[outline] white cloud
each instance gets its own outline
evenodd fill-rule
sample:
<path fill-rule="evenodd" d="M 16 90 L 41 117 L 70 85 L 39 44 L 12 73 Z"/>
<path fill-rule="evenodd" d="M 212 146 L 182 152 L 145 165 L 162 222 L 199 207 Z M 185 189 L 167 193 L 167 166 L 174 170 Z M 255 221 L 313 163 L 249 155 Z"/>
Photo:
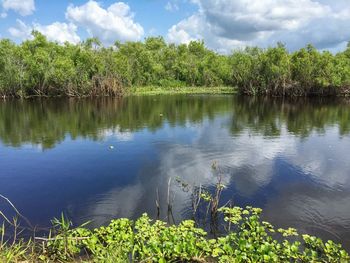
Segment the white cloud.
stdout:
<path fill-rule="evenodd" d="M 8 30 L 11 35 L 12 36 L 16 38 L 23 39 L 21 40 L 27 39 L 31 37 L 32 27 L 25 24 L 22 20 L 18 19 L 16 20 L 17 24 L 16 27 L 10 27 L 9 30 Z"/>
<path fill-rule="evenodd" d="M 80 39 L 76 32 L 77 28 L 74 24 L 70 23 L 69 24 L 65 23 L 57 22 L 47 25 L 42 25 L 36 23 L 32 25 L 26 25 L 22 20 L 17 19 L 17 26 L 9 28 L 9 33 L 14 37 L 23 40 L 32 38 L 31 33 L 34 29 L 38 31 L 45 35 L 48 39 L 52 41 L 56 41 L 60 43 L 68 42 L 72 43 L 76 43 L 80 42 Z"/>
<path fill-rule="evenodd" d="M 3 0 L 2 3 L 3 7 L 6 11 L 8 10 L 12 10 L 18 13 L 22 16 L 24 16 L 31 15 L 35 10 L 35 5 L 34 0 Z"/>
<path fill-rule="evenodd" d="M 169 29 L 167 37 L 170 42 L 180 44 L 178 43 L 183 43 L 187 44 L 191 41 L 198 40 L 204 40 L 208 47 L 214 49 L 219 52 L 226 53 L 230 51 L 234 48 L 245 46 L 251 44 L 249 42 L 236 39 L 231 39 L 219 36 L 212 33 L 210 29 L 211 25 L 207 22 L 202 14 L 199 13 L 181 21 L 177 24 L 173 26 Z"/>
<path fill-rule="evenodd" d="M 1 19 L 2 18 L 6 18 L 7 17 L 7 13 L 4 12 L 0 14 Z"/>
<path fill-rule="evenodd" d="M 176 25 L 172 26 L 169 30 L 168 34 L 168 38 L 171 42 L 180 43 L 184 43 L 188 44 L 190 41 L 203 38 L 202 34 L 204 29 L 204 22 L 199 15 L 192 15 L 192 16 L 186 19 L 181 21 Z"/>
<path fill-rule="evenodd" d="M 174 3 L 169 1 L 168 1 L 166 5 L 165 4 L 165 9 L 168 11 L 172 12 L 174 11 L 178 11 L 179 9 L 179 7 L 177 3 L 175 1 Z"/>
<path fill-rule="evenodd" d="M 72 5 L 67 8 L 66 16 L 69 20 L 86 29 L 91 36 L 98 37 L 103 43 L 108 45 L 113 44 L 115 40 L 128 41 L 135 41 L 140 39 L 144 33 L 142 26 L 134 21 L 134 14 L 130 11 L 130 7 L 126 4 L 122 2 L 118 2 L 111 5 L 106 9 L 105 9 L 96 1 L 91 0 L 82 6 L 74 6 Z"/>
<path fill-rule="evenodd" d="M 194 2 L 198 5 L 198 11 L 188 18 L 171 27 L 168 32 L 168 38 L 171 42 L 184 43 L 194 39 L 204 39 L 208 46 L 219 51 L 229 51 L 234 48 L 242 46 L 253 45 L 258 45 L 263 46 L 272 45 L 279 41 L 285 42 L 289 48 L 294 49 L 299 48 L 310 42 L 321 48 L 336 46 L 350 39 L 350 9 L 345 3 L 342 5 L 325 0 L 321 1 L 301 0 L 275 0 L 257 1 L 239 0 L 235 1 L 223 0 L 198 0 Z"/>
<path fill-rule="evenodd" d="M 218 0 L 214 1 L 202 0 L 200 4 L 202 10 L 208 22 L 212 25 L 212 29 L 217 35 L 221 35 L 226 37 L 247 40 L 254 38 L 256 33 L 263 32 L 269 32 L 279 30 L 291 30 L 299 28 L 303 24 L 307 22 L 312 18 L 321 17 L 328 14 L 329 8 L 318 3 L 307 0 L 281 0 L 253 1 L 241 0 L 232 2 L 225 0 Z"/>
<path fill-rule="evenodd" d="M 76 34 L 77 28 L 78 27 L 71 23 L 68 24 L 66 23 L 55 22 L 49 25 L 44 25 L 36 24 L 35 23 L 34 28 L 45 35 L 50 40 L 56 41 L 60 43 L 68 42 L 73 43 L 79 43 L 80 41 L 80 37 Z"/>

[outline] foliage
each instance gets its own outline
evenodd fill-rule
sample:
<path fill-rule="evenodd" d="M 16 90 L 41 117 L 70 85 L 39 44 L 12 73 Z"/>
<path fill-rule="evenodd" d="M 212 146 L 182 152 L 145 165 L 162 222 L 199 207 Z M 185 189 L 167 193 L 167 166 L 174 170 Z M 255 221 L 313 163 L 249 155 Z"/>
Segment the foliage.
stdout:
<path fill-rule="evenodd" d="M 98 95 L 121 95 L 123 92 L 122 83 L 118 74 L 114 70 L 110 61 L 112 49 L 102 49 L 98 51 L 93 48 L 89 40 L 79 45 L 72 45 L 67 43 L 64 45 L 60 45 L 54 42 L 50 42 L 41 34 L 37 32 L 33 32 L 33 40 L 24 41 L 21 45 L 17 45 L 5 39 L 0 41 L 0 96 L 15 96 L 19 97 L 36 96 L 75 96 Z"/>
<path fill-rule="evenodd" d="M 209 237 L 203 229 L 196 227 L 195 222 L 191 220 L 186 220 L 177 225 L 169 225 L 159 220 L 153 221 L 145 214 L 134 222 L 127 219 L 112 220 L 109 225 L 92 230 L 82 227 L 67 229 L 67 221 L 62 217 L 61 232 L 41 245 L 33 253 L 37 254 L 31 258 L 46 262 L 54 261 L 65 262 L 71 262 L 83 259 L 87 262 L 325 262 L 348 262 L 350 258 L 348 254 L 341 246 L 331 241 L 324 242 L 317 237 L 306 235 L 299 235 L 294 228 L 282 229 L 277 229 L 269 223 L 260 219 L 261 209 L 249 207 L 243 208 L 237 207 L 223 207 L 219 209 L 228 225 L 227 232 L 217 237 Z M 19 254 L 16 259 L 24 258 L 26 254 Z M 8 251 L 1 249 L 0 256 Z"/>
<path fill-rule="evenodd" d="M 202 41 L 193 41 L 186 45 L 167 44 L 162 37 L 147 37 L 144 42 L 129 42 L 123 43 L 117 42 L 111 47 L 103 47 L 98 39 L 92 38 L 75 45 L 67 43 L 63 45 L 48 41 L 40 32 L 33 32 L 33 39 L 25 41 L 18 45 L 7 39 L 0 40 L 0 96 L 4 97 L 13 96 L 21 97 L 36 96 L 95 96 L 122 95 L 127 87 L 151 86 L 170 87 L 174 88 L 188 86 L 205 86 L 209 87 L 222 86 L 238 87 L 241 92 L 247 94 L 302 95 L 315 94 L 322 95 L 349 94 L 350 78 L 350 47 L 335 55 L 329 52 L 320 52 L 310 45 L 293 53 L 289 53 L 282 43 L 266 49 L 251 47 L 241 50 L 236 50 L 232 54 L 222 55 L 206 48 Z"/>
<path fill-rule="evenodd" d="M 223 222 L 220 229 L 208 235 L 206 231 L 198 226 L 196 221 L 190 220 L 184 220 L 178 225 L 171 225 L 159 220 L 151 220 L 146 213 L 135 221 L 123 218 L 112 220 L 110 224 L 93 229 L 89 229 L 85 227 L 89 222 L 72 229 L 72 223 L 62 214 L 60 218 L 52 220 L 52 227 L 48 238 L 35 237 L 26 241 L 18 236 L 19 232 L 25 230 L 18 223 L 18 217 L 25 219 L 13 205 L 18 214 L 14 217 L 12 223 L 0 210 L 0 216 L 5 220 L 0 229 L 0 261 L 5 262 L 130 262 L 306 262 L 332 263 L 341 262 L 349 262 L 350 256 L 341 246 L 330 240 L 325 242 L 319 238 L 305 234 L 300 236 L 295 228 L 284 229 L 280 228 L 276 229 L 272 224 L 261 219 L 262 209 L 249 206 L 245 208 L 233 207 L 227 204 L 217 209 L 216 206 L 219 202 L 221 191 L 224 187 L 221 183 L 220 172 L 214 162 L 212 171 L 219 172 L 215 194 L 206 193 L 197 188 L 199 197 L 204 192 L 203 201 L 209 203 L 216 216 L 211 218 L 211 223 Z M 5 223 L 13 229 L 8 231 L 5 227 Z M 190 187 L 182 182 L 184 188 Z M 218 216 L 223 217 L 222 221 L 218 220 Z M 5 198 L 11 205 L 13 204 Z"/>
<path fill-rule="evenodd" d="M 225 221 L 232 225 L 234 230 L 227 235 L 218 239 L 213 250 L 214 256 L 218 258 L 219 262 L 348 262 L 350 258 L 346 251 L 342 250 L 340 245 L 335 244 L 331 240 L 324 243 L 321 239 L 307 235 L 299 236 L 296 230 L 292 228 L 284 229 L 276 229 L 268 222 L 260 220 L 261 209 L 247 206 L 245 209 L 239 207 L 229 208 L 225 207 L 220 209 L 225 215 Z"/>
<path fill-rule="evenodd" d="M 286 49 L 283 44 L 278 44 L 277 47 L 271 47 L 266 49 L 254 48 L 246 48 L 244 51 L 234 52 L 230 58 L 232 65 L 234 83 L 243 93 L 250 94 L 260 94 L 300 96 L 311 95 L 337 95 L 349 93 L 350 79 L 350 61 L 347 55 L 349 52 L 349 47 L 343 53 L 339 53 L 335 55 L 327 51 L 320 52 L 311 45 L 294 52 L 290 54 Z"/>
<path fill-rule="evenodd" d="M 30 262 L 35 262 L 36 256 L 34 252 L 34 248 L 35 244 L 31 240 L 25 241 L 22 239 L 17 240 L 17 238 L 19 227 L 17 224 L 17 218 L 14 218 L 12 222 L 8 220 L 0 210 L 0 216 L 2 216 L 5 220 L 0 227 L 0 262 L 17 262 L 22 259 L 26 259 L 32 261 Z M 8 230 L 5 226 L 5 222 L 10 224 L 13 228 L 13 235 L 12 240 L 8 238 Z"/>

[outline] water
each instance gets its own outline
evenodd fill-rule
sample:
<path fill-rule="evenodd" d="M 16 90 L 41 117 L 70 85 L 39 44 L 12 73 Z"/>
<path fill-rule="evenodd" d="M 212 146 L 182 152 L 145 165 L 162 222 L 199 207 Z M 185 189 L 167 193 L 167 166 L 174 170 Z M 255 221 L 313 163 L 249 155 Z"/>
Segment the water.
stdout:
<path fill-rule="evenodd" d="M 190 196 L 174 183 L 176 176 L 191 184 L 211 186 L 217 182 L 211 171 L 211 164 L 217 160 L 227 189 L 223 195 L 223 202 L 232 198 L 237 206 L 252 205 L 264 208 L 263 217 L 279 227 L 295 227 L 302 233 L 307 233 L 342 242 L 346 249 L 350 249 L 350 101 L 335 99 L 305 99 L 291 100 L 255 98 L 232 96 L 167 96 L 129 97 L 121 99 L 68 99 L 12 101 L 0 101 L 0 193 L 8 197 L 25 216 L 35 225 L 46 226 L 63 211 L 72 219 L 75 225 L 92 219 L 92 227 L 107 223 L 111 218 L 122 217 L 136 218 L 144 212 L 156 217 L 156 190 L 158 189 L 161 201 L 162 211 L 161 217 L 165 219 L 165 204 L 168 180 L 173 177 L 171 191 L 174 196 L 174 214 L 176 222 L 189 216 Z M 0 210 L 11 216 L 11 208 L 0 200 Z"/>

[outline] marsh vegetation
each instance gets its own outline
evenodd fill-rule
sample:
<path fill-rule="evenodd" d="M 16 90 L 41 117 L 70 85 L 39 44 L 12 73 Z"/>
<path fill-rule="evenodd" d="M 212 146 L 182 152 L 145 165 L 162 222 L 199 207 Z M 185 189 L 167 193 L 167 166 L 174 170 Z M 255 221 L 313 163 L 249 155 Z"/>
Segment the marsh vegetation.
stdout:
<path fill-rule="evenodd" d="M 283 96 L 330 95 L 348 95 L 350 83 L 350 45 L 345 51 L 334 54 L 327 51 L 319 51 L 311 45 L 294 52 L 289 52 L 283 44 L 267 48 L 250 47 L 242 50 L 235 50 L 230 54 L 222 55 L 206 48 L 203 42 L 193 41 L 186 45 L 167 44 L 162 37 L 151 37 L 142 42 L 128 42 L 124 43 L 116 42 L 114 46 L 108 47 L 102 46 L 99 40 L 95 38 L 89 39 L 77 45 L 67 43 L 63 45 L 48 41 L 40 32 L 33 32 L 33 39 L 25 41 L 18 45 L 7 39 L 0 40 L 0 97 L 63 96 L 120 96 L 127 92 L 128 87 L 154 86 L 167 88 L 172 87 L 236 87 L 240 92 L 251 95 L 264 94 Z"/>

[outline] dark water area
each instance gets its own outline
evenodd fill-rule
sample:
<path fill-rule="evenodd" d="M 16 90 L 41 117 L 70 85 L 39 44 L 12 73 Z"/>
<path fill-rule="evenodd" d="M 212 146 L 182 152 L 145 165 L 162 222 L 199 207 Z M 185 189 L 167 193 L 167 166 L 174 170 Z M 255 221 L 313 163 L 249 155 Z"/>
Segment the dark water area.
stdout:
<path fill-rule="evenodd" d="M 202 185 L 209 188 L 217 182 L 210 165 L 216 160 L 222 173 L 222 180 L 227 187 L 224 192 L 222 202 L 233 199 L 235 205 L 251 205 L 263 208 L 263 217 L 278 227 L 295 227 L 302 233 L 306 233 L 341 242 L 350 252 L 350 101 L 342 99 L 303 99 L 290 100 L 274 98 L 255 98 L 235 96 L 175 95 L 169 96 L 128 97 L 121 99 L 60 99 L 0 101 L 0 193 L 8 197 L 22 213 L 35 225 L 48 226 L 51 218 L 58 217 L 63 211 L 76 226 L 91 219 L 93 227 L 108 223 L 109 219 L 121 217 L 136 218 L 145 212 L 156 218 L 156 190 L 158 189 L 161 202 L 161 218 L 165 219 L 168 180 L 172 177 L 171 195 L 175 196 L 173 212 L 176 221 L 190 217 L 190 194 L 183 191 L 174 181 L 178 177 L 189 184 Z M 0 210 L 11 216 L 13 210 L 1 199 Z"/>

